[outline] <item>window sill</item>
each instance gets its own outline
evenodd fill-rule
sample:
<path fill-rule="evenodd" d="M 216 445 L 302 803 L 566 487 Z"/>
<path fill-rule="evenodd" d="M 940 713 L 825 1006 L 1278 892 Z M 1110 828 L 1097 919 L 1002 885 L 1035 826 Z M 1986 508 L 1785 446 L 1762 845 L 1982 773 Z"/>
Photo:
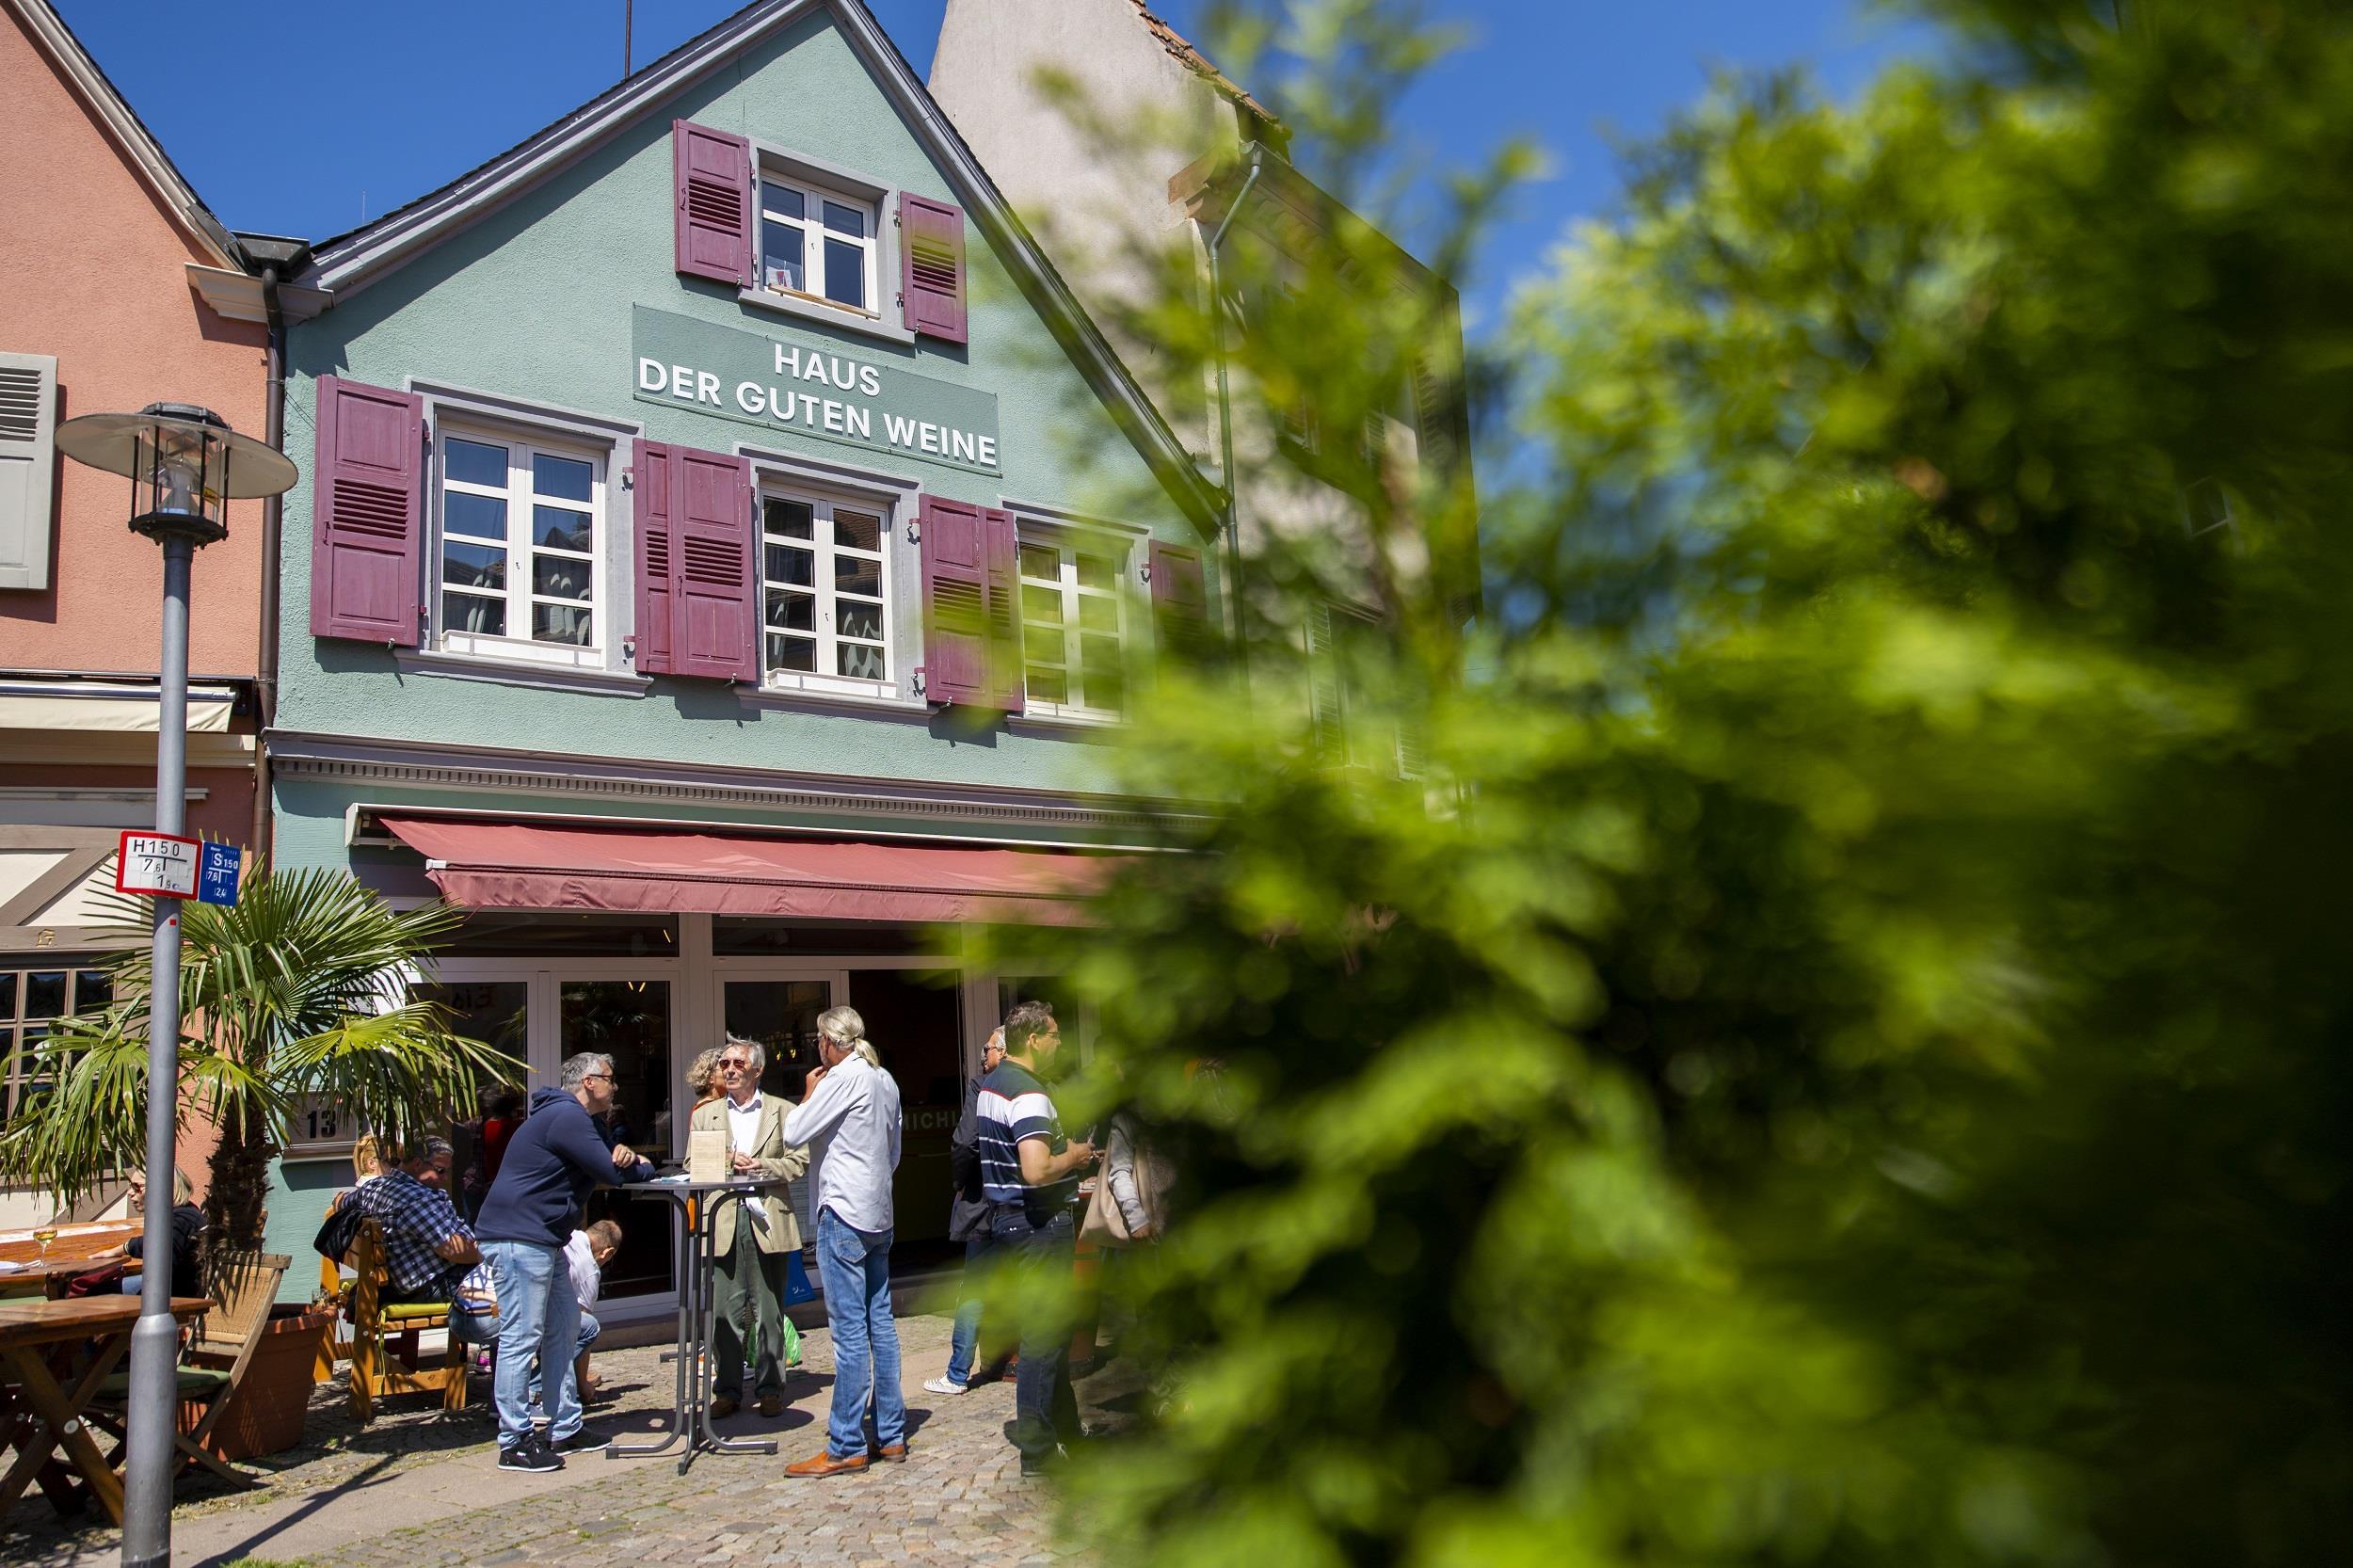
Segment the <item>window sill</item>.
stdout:
<path fill-rule="evenodd" d="M 807 297 L 754 287 L 739 291 L 740 303 L 778 314 L 794 316 L 850 332 L 895 344 L 912 345 L 916 341 L 914 333 L 886 319 Z"/>
<path fill-rule="evenodd" d="M 589 669 L 503 660 L 435 650 L 396 650 L 395 664 L 401 672 L 553 690 L 607 695 L 642 696 L 653 684 L 649 678 L 627 671 Z"/>
<path fill-rule="evenodd" d="M 786 711 L 800 710 L 831 710 L 867 717 L 895 716 L 915 719 L 927 719 L 930 708 L 919 697 L 758 686 L 737 688 L 744 702 L 748 706 Z"/>
<path fill-rule="evenodd" d="M 1120 717 L 1096 713 L 1059 711 L 1032 707 L 1020 714 L 1008 716 L 1008 726 L 1015 728 L 1034 728 L 1051 730 L 1111 732 L 1122 728 L 1128 721 Z"/>

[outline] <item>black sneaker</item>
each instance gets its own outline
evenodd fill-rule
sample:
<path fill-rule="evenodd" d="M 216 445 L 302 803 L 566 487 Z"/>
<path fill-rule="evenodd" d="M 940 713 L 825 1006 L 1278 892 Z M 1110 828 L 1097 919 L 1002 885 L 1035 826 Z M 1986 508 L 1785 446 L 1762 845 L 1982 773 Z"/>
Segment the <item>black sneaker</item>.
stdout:
<path fill-rule="evenodd" d="M 561 1455 L 549 1447 L 543 1435 L 535 1432 L 512 1446 L 502 1449 L 498 1461 L 499 1468 L 527 1471 L 536 1473 L 561 1470 L 566 1466 Z"/>
<path fill-rule="evenodd" d="M 606 1446 L 608 1438 L 584 1425 L 566 1438 L 551 1441 L 544 1432 L 540 1434 L 541 1443 L 557 1454 L 600 1449 Z"/>
<path fill-rule="evenodd" d="M 1020 1457 L 1019 1473 L 1026 1478 L 1056 1474 L 1065 1468 L 1068 1463 L 1068 1455 L 1065 1449 L 1058 1446 L 1045 1453 L 1033 1455 L 1025 1451 Z"/>

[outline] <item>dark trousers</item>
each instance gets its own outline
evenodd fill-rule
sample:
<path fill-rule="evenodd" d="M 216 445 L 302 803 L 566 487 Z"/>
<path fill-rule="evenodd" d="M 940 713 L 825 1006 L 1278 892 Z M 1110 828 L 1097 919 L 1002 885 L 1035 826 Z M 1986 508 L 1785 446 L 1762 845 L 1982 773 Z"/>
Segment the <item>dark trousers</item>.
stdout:
<path fill-rule="evenodd" d="M 1076 1222 L 1069 1208 L 1035 1218 L 1020 1205 L 1002 1205 L 994 1209 L 992 1265 L 1023 1270 L 1025 1308 L 1019 1331 L 1019 1364 L 1016 1373 L 1016 1417 L 1010 1435 L 1025 1459 L 1045 1459 L 1062 1443 L 1074 1441 L 1081 1434 L 1077 1406 L 1069 1377 L 1068 1350 L 1075 1320 L 1072 1298 Z"/>
<path fill-rule="evenodd" d="M 733 1246 L 716 1260 L 713 1282 L 715 1297 L 712 1332 L 714 1394 L 731 1398 L 739 1395 L 746 1362 L 746 1340 L 749 1336 L 755 1397 L 782 1396 L 786 1363 L 797 1357 L 798 1338 L 782 1304 L 787 1286 L 787 1255 L 759 1250 L 753 1224 L 738 1214 Z"/>

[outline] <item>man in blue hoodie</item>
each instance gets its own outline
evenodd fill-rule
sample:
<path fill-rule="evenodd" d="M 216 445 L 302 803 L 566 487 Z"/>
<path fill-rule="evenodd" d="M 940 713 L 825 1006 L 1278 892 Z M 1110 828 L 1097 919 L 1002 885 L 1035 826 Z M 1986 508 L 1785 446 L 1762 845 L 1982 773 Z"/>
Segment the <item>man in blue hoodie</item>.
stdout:
<path fill-rule="evenodd" d="M 493 1395 L 500 1423 L 500 1467 L 537 1471 L 563 1469 L 562 1452 L 601 1444 L 585 1433 L 577 1391 L 568 1372 L 578 1336 L 579 1308 L 563 1252 L 593 1188 L 643 1181 L 654 1175 L 654 1165 L 625 1145 L 608 1144 L 594 1118 L 610 1108 L 615 1091 L 612 1058 L 600 1053 L 578 1053 L 562 1064 L 560 1088 L 534 1092 L 526 1119 L 504 1148 L 501 1167 L 474 1223 L 484 1258 L 493 1270 L 500 1320 Z M 550 1346 L 543 1396 L 551 1419 L 543 1436 L 529 1416 L 532 1366 Z"/>

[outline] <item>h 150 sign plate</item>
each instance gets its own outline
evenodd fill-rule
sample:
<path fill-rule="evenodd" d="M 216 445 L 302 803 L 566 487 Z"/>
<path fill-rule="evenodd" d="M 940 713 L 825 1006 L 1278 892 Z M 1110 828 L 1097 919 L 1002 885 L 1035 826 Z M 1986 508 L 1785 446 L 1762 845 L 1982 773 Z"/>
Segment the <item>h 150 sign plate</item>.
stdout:
<path fill-rule="evenodd" d="M 185 899 L 196 895 L 201 845 L 198 839 L 131 830 L 120 835 L 115 882 L 116 889 L 125 893 Z"/>

